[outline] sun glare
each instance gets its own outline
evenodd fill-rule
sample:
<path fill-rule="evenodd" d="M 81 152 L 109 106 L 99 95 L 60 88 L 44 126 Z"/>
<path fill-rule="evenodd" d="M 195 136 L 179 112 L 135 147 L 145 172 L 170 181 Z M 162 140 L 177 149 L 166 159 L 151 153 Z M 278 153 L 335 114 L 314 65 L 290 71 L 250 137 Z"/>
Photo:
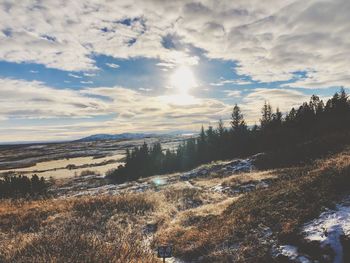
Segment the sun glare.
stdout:
<path fill-rule="evenodd" d="M 188 95 L 190 89 L 195 87 L 196 86 L 197 86 L 196 80 L 193 73 L 189 67 L 187 66 L 179 66 L 181 67 L 177 68 L 170 78 L 170 84 L 172 88 L 176 89 L 176 93 L 180 95 Z"/>

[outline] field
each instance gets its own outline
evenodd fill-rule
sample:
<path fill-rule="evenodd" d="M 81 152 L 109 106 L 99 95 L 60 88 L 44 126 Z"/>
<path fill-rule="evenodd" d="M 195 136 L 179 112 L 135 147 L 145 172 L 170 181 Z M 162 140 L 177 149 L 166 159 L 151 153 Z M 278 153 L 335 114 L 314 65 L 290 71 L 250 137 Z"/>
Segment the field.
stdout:
<path fill-rule="evenodd" d="M 51 189 L 54 197 L 42 200 L 5 200 L 0 203 L 0 262 L 159 262 L 154 249 L 160 244 L 171 244 L 174 249 L 174 257 L 166 262 L 312 262 L 316 260 L 323 262 L 331 262 L 339 256 L 345 263 L 349 258 L 349 238 L 350 230 L 348 220 L 326 221 L 340 213 L 343 219 L 350 216 L 347 197 L 350 192 L 350 149 L 341 153 L 318 160 L 308 165 L 289 168 L 259 171 L 254 168 L 254 157 L 247 159 L 213 163 L 205 165 L 188 172 L 157 176 L 119 185 L 111 185 L 103 179 L 92 175 L 69 179 Z M 342 231 L 333 231 L 336 224 Z"/>
<path fill-rule="evenodd" d="M 44 144 L 6 145 L 0 146 L 0 173 L 14 172 L 29 175 L 35 174 L 47 178 L 52 177 L 57 179 L 66 178 L 78 175 L 85 170 L 92 170 L 100 174 L 105 174 L 108 170 L 117 168 L 122 163 L 125 156 L 125 149 L 141 145 L 144 141 L 151 144 L 157 141 L 161 142 L 165 149 L 173 149 L 186 137 L 176 136 L 160 136 L 158 137 L 133 140 L 114 141 L 116 140 L 104 141 L 82 142 L 73 142 L 51 143 Z"/>

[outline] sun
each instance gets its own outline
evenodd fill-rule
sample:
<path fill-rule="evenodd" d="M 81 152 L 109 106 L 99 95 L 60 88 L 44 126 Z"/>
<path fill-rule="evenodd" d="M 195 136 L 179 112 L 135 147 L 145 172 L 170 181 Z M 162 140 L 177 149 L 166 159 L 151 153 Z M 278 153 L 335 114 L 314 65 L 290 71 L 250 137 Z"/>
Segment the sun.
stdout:
<path fill-rule="evenodd" d="M 188 95 L 189 91 L 193 88 L 197 86 L 196 80 L 194 75 L 191 69 L 187 66 L 182 66 L 178 67 L 175 71 L 170 77 L 170 86 L 175 89 L 177 94 L 182 95 Z"/>

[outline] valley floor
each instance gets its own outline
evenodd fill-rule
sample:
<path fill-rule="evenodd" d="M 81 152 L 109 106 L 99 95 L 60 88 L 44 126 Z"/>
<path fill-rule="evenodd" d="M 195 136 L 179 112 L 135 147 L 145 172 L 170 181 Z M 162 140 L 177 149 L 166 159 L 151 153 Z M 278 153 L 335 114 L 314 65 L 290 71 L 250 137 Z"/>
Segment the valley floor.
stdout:
<path fill-rule="evenodd" d="M 307 166 L 261 171 L 255 170 L 253 164 L 254 158 L 213 163 L 199 167 L 189 172 L 150 177 L 119 185 L 109 184 L 102 176 L 90 175 L 58 181 L 51 189 L 52 198 L 43 200 L 3 200 L 0 205 L 0 262 L 160 262 L 156 255 L 155 250 L 158 244 L 172 244 L 175 256 L 167 262 L 316 262 L 346 262 L 349 258 L 349 203 L 347 197 L 350 193 L 350 149 Z"/>

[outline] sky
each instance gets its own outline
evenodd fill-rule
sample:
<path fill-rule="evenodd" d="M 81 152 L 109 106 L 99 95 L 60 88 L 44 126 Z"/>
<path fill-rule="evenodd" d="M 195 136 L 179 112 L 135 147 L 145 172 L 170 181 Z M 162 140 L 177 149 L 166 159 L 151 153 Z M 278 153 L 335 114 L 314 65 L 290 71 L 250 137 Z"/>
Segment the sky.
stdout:
<path fill-rule="evenodd" d="M 0 142 L 29 141 L 55 141 L 75 139 L 98 133 L 146 132 L 151 133 L 165 133 L 175 131 L 198 131 L 201 126 L 215 125 L 221 117 L 227 125 L 234 103 L 239 105 L 249 126 L 259 122 L 260 110 L 265 100 L 269 101 L 274 108 L 278 107 L 283 113 L 307 100 L 313 93 L 326 100 L 342 87 L 349 91 L 350 83 L 350 0 L 222 0 L 190 1 L 137 0 L 93 0 L 79 1 L 57 0 L 0 0 Z"/>

